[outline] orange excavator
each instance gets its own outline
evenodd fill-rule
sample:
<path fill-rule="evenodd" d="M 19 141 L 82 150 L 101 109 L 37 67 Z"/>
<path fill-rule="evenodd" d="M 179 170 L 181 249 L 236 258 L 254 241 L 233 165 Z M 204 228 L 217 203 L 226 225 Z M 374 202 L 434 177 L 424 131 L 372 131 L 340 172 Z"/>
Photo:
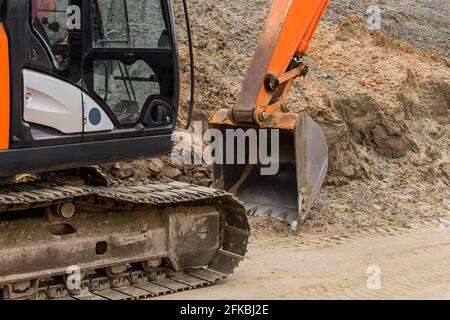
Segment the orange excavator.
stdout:
<path fill-rule="evenodd" d="M 217 109 L 208 123 L 225 137 L 222 152 L 229 161 L 214 164 L 214 189 L 167 180 L 150 182 L 146 184 L 113 186 L 92 165 L 149 158 L 169 153 L 172 148 L 172 135 L 178 126 L 180 87 L 179 62 L 172 0 L 0 0 L 0 299 L 48 299 L 115 300 L 142 299 L 211 285 L 232 273 L 245 256 L 250 230 L 246 214 L 265 215 L 287 220 L 295 230 L 307 215 L 325 177 L 328 160 L 326 139 L 322 131 L 307 114 L 288 113 L 286 98 L 296 78 L 306 75 L 308 67 L 301 62 L 328 2 L 324 0 L 275 0 L 264 32 L 236 105 L 229 109 Z M 191 79 L 195 79 L 187 1 L 183 0 L 191 59 Z M 271 154 L 271 164 L 262 157 L 254 157 L 254 144 Z M 185 128 L 190 126 L 194 102 L 194 85 Z M 25 173 L 34 173 L 28 180 L 16 178 Z"/>

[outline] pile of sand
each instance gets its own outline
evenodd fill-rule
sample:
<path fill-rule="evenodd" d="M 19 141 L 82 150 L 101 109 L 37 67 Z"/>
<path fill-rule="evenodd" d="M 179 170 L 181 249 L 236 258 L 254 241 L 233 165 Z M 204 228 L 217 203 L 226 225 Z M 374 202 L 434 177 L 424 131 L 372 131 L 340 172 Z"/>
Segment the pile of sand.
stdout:
<path fill-rule="evenodd" d="M 320 231 L 384 225 L 401 224 L 426 217 L 448 217 L 450 210 L 450 70 L 450 60 L 435 53 L 419 53 L 410 45 L 395 39 L 382 31 L 370 31 L 362 17 L 352 15 L 346 17 L 335 27 L 325 23 L 321 26 L 311 46 L 307 61 L 311 71 L 307 78 L 294 86 L 289 105 L 292 111 L 306 110 L 325 130 L 330 146 L 330 168 L 326 186 L 311 217 L 304 226 L 303 231 Z M 267 0 L 212 2 L 205 0 L 192 0 L 190 5 L 193 25 L 196 59 L 197 86 L 195 119 L 206 121 L 209 114 L 217 107 L 228 107 L 233 105 L 248 67 L 271 2 Z M 117 181 L 124 179 L 138 181 L 150 178 L 168 177 L 207 185 L 212 180 L 208 166 L 175 167 L 168 158 L 102 167 Z M 186 40 L 181 33 L 182 79 L 188 79 Z M 185 80 L 182 87 L 183 91 L 182 106 L 187 107 L 189 83 Z M 182 17 L 179 10 L 176 17 L 180 22 Z"/>

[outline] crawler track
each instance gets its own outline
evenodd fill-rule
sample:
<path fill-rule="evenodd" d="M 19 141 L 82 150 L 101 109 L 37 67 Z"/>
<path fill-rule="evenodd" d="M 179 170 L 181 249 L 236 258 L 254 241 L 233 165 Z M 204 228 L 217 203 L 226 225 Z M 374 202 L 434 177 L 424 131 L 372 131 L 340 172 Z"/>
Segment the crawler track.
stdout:
<path fill-rule="evenodd" d="M 211 285 L 231 274 L 245 255 L 249 234 L 249 228 L 244 206 L 231 195 L 222 191 L 171 181 L 159 181 L 144 185 L 128 187 L 120 187 L 74 186 L 50 182 L 37 182 L 0 187 L 0 217 L 9 217 L 0 221 L 0 266 L 0 291 L 3 299 L 63 299 L 122 300 L 143 299 Z M 220 225 L 206 231 L 206 235 L 199 235 L 199 229 L 192 228 L 193 233 L 177 241 L 173 240 L 173 234 L 167 236 L 168 255 L 142 256 L 138 250 L 129 249 L 129 242 L 136 246 L 141 245 L 147 235 L 157 234 L 155 230 L 148 226 L 148 231 L 130 236 L 117 235 L 118 249 L 127 248 L 130 258 L 124 260 L 123 256 L 114 256 L 110 259 L 102 258 L 91 260 L 87 259 L 81 268 L 84 276 L 80 284 L 74 289 L 70 290 L 66 285 L 67 272 L 56 261 L 65 254 L 65 249 L 54 256 L 55 262 L 41 270 L 34 264 L 41 259 L 27 258 L 42 249 L 38 245 L 44 236 L 39 233 L 39 226 L 47 224 L 48 216 L 36 218 L 27 216 L 30 211 L 42 210 L 50 211 L 65 203 L 73 203 L 85 221 L 99 212 L 114 220 L 113 212 L 122 219 L 128 215 L 130 220 L 137 219 L 146 219 L 149 215 L 161 216 L 162 221 L 168 221 L 172 224 L 161 229 L 174 230 L 184 237 L 186 232 L 181 225 L 173 224 L 171 219 L 184 219 L 189 211 L 194 218 L 198 212 L 213 208 Z M 197 242 L 209 237 L 214 238 L 214 228 L 219 230 L 220 243 L 209 257 L 207 252 L 212 248 L 198 249 L 191 258 L 188 252 L 182 252 L 183 257 L 171 256 L 179 249 L 169 247 L 173 243 L 181 247 L 185 239 L 195 238 Z M 164 263 L 151 269 L 141 268 L 140 263 L 161 257 L 163 261 L 178 261 L 178 267 L 174 267 L 172 263 Z M 54 241 L 55 246 L 67 241 L 85 241 L 70 234 L 50 236 L 49 241 Z M 116 275 L 104 271 L 114 267 L 119 258 L 117 265 L 127 265 L 126 269 Z M 33 231 L 13 229 L 27 222 L 34 224 Z M 18 249 L 22 250 L 20 257 L 25 256 L 19 265 L 12 258 Z M 205 255 L 208 262 L 201 266 L 191 267 Z M 216 218 L 213 214 L 204 213 L 198 219 Z M 56 221 L 65 225 L 73 220 L 56 218 Z M 44 241 L 45 253 L 52 250 L 51 244 Z M 26 244 L 36 245 L 36 249 L 28 252 Z M 15 237 L 16 245 L 10 245 L 8 238 Z M 147 247 L 158 244 L 145 239 Z M 41 258 L 48 264 L 50 256 Z M 66 266 L 74 265 L 74 261 L 68 261 Z M 137 213 L 141 214 L 136 219 L 132 215 Z M 130 221 L 131 229 L 134 221 Z M 183 268 L 184 264 L 190 268 Z"/>

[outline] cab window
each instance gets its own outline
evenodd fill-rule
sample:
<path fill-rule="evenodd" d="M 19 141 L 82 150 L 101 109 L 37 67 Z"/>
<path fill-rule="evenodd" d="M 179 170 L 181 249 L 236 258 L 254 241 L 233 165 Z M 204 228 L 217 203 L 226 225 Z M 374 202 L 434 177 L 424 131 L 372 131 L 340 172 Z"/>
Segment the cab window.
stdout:
<path fill-rule="evenodd" d="M 92 24 L 93 42 L 93 46 L 97 48 L 169 48 L 170 44 L 168 38 L 168 33 L 161 0 L 111 0 L 109 1 L 98 1 L 96 8 L 99 12 L 93 15 L 94 20 Z"/>
<path fill-rule="evenodd" d="M 92 62 L 86 64 L 84 69 L 85 81 L 90 91 L 110 109 L 118 122 L 122 125 L 132 125 L 136 124 L 155 99 L 166 101 L 171 99 L 173 82 L 172 77 L 173 70 L 167 68 L 173 64 L 171 49 L 163 0 L 112 0 L 108 1 L 91 1 L 91 16 Z"/>
<path fill-rule="evenodd" d="M 51 0 L 31 0 L 31 6 L 32 10 L 31 15 L 31 22 L 33 30 L 37 33 L 48 50 L 51 54 L 54 63 L 58 70 L 63 70 L 67 69 L 70 63 L 69 31 L 68 26 L 68 15 L 70 3 L 69 0 L 61 0 L 57 1 Z"/>

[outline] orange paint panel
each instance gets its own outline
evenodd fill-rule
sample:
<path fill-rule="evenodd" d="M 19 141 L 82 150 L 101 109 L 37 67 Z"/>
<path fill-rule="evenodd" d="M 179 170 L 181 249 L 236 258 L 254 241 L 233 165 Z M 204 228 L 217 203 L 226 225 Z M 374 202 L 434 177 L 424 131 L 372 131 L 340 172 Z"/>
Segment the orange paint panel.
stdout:
<path fill-rule="evenodd" d="M 314 34 L 321 20 L 324 13 L 329 2 L 329 0 L 321 0 L 317 5 L 316 9 L 315 7 L 315 12 L 310 24 L 306 32 L 304 37 L 301 42 L 298 49 L 298 53 L 302 54 L 306 53 L 307 50 Z"/>
<path fill-rule="evenodd" d="M 277 45 L 268 68 L 268 73 L 279 75 L 285 72 L 294 54 L 300 49 L 299 53 L 305 53 L 320 20 L 328 3 L 328 0 L 293 0 L 290 6 L 288 14 L 283 24 L 283 28 L 280 34 Z"/>
<path fill-rule="evenodd" d="M 0 23 L 0 150 L 5 150 L 9 148 L 10 122 L 10 88 L 9 65 L 9 59 L 8 40 L 6 32 L 2 25 Z"/>

